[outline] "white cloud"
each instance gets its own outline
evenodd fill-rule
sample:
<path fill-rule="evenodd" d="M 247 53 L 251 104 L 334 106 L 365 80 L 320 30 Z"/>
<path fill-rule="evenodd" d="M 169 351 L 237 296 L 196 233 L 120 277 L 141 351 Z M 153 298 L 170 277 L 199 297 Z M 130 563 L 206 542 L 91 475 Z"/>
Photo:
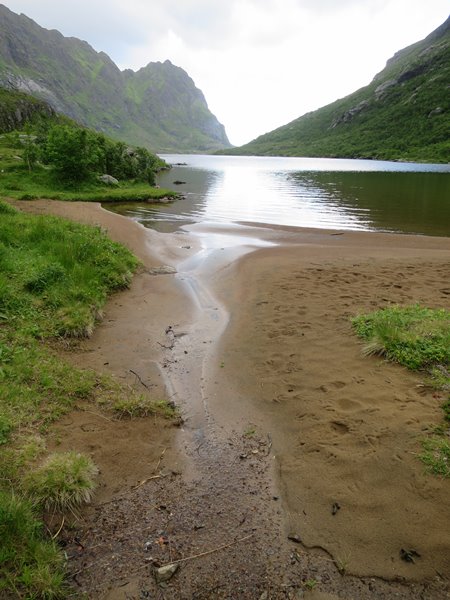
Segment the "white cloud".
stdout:
<path fill-rule="evenodd" d="M 73 35 L 87 40 L 98 50 L 104 50 L 123 68 L 139 68 L 151 61 L 168 59 L 185 69 L 204 93 L 211 109 L 225 125 L 231 141 L 240 144 L 367 84 L 395 51 L 422 38 L 443 22 L 448 15 L 448 0 L 429 0 L 424 11 L 423 0 L 182 0 L 79 0 L 75 3 L 55 2 L 51 0 L 2 0 L 13 11 L 26 13 L 43 26 L 57 28 L 67 35 Z"/>

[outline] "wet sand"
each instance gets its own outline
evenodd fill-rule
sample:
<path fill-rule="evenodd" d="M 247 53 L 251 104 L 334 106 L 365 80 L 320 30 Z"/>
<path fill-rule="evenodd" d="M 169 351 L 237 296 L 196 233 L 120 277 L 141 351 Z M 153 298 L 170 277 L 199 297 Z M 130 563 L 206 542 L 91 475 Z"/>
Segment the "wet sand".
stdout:
<path fill-rule="evenodd" d="M 428 476 L 417 458 L 421 437 L 442 420 L 442 397 L 422 387 L 420 377 L 377 358 L 364 358 L 349 321 L 352 315 L 388 305 L 420 302 L 432 307 L 449 307 L 449 238 L 309 230 L 245 228 L 240 233 L 278 244 L 237 257 L 233 251 L 217 247 L 205 260 L 183 263 L 184 258 L 198 254 L 198 238 L 149 232 L 133 222 L 89 204 L 41 202 L 24 204 L 28 210 L 50 212 L 106 227 L 113 238 L 129 246 L 147 267 L 136 277 L 130 290 L 114 297 L 107 308 L 104 322 L 74 359 L 79 364 L 110 371 L 132 385 L 142 385 L 136 376 L 160 393 L 168 389 L 185 415 L 185 426 L 178 432 L 144 421 L 137 424 L 140 433 L 128 440 L 132 427 L 116 437 L 112 428 L 99 435 L 101 416 L 89 425 L 80 425 L 80 440 L 64 438 L 89 450 L 102 468 L 102 493 L 87 517 L 84 533 L 87 549 L 75 561 L 77 583 L 93 597 L 126 598 L 155 588 L 148 575 L 140 522 L 153 531 L 170 530 L 172 549 L 154 547 L 169 560 L 244 539 L 228 550 L 185 565 L 164 593 L 166 598 L 253 598 L 320 597 L 306 585 L 314 579 L 320 592 L 335 598 L 449 598 L 450 542 L 448 534 L 450 482 Z M 179 267 L 179 275 L 150 276 L 148 269 L 165 263 Z M 415 549 L 420 555 L 413 565 L 400 560 L 400 549 Z M 166 469 L 167 478 L 139 485 L 156 470 Z M 173 345 L 167 341 L 167 327 L 177 334 Z M 103 440 L 114 436 L 116 453 Z M 298 536 L 297 544 L 287 540 L 288 535 Z M 92 573 L 91 561 L 101 566 Z M 138 460 L 145 448 L 146 461 Z"/>

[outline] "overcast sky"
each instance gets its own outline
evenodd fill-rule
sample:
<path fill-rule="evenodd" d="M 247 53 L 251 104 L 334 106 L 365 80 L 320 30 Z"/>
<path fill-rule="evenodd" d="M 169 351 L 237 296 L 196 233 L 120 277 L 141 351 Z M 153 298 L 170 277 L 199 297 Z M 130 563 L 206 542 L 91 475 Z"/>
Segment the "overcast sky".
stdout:
<path fill-rule="evenodd" d="M 445 21 L 449 12 L 449 0 L 79 0 L 72 2 L 61 0 L 0 0 L 5 5 L 15 12 L 23 12 L 44 27 L 57 29 L 67 36 L 73 36 L 86 40 L 98 51 L 104 51 L 122 68 L 139 69 L 149 62 L 168 59 L 187 71 L 204 94 L 211 110 L 225 126 L 231 143 L 239 145 L 366 85 L 396 51 L 421 39 Z"/>

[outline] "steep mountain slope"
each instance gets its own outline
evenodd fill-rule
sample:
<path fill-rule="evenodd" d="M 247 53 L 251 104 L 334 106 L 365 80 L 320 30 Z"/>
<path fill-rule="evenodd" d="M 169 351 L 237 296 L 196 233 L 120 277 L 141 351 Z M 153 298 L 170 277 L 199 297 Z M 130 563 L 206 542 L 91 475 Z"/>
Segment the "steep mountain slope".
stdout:
<path fill-rule="evenodd" d="M 224 128 L 209 110 L 203 95 L 186 72 L 167 61 L 163 63 L 151 63 L 137 73 L 129 70 L 122 72 L 105 53 L 96 51 L 87 43 L 76 38 L 67 38 L 55 30 L 46 30 L 24 15 L 17 15 L 0 4 L 0 87 L 23 91 L 45 100 L 56 110 L 88 126 L 130 143 L 145 145 L 159 151 L 209 151 L 230 146 Z"/>
<path fill-rule="evenodd" d="M 9 132 L 23 127 L 26 123 L 40 118 L 49 119 L 54 118 L 55 112 L 46 102 L 20 92 L 12 91 L 0 88 L 0 133 Z"/>
<path fill-rule="evenodd" d="M 388 62 L 384 70 L 377 75 L 369 85 L 342 99 L 299 118 L 240 147 L 225 153 L 238 154 L 340 157 L 354 157 L 384 159 L 450 162 L 450 17 L 445 23 L 423 40 L 396 53 Z"/>

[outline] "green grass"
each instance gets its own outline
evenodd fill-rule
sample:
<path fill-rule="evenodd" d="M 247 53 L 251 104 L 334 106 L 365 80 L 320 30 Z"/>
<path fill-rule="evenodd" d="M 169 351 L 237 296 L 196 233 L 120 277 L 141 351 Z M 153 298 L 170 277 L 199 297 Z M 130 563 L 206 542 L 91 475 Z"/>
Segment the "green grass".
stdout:
<path fill-rule="evenodd" d="M 38 467 L 28 472 L 24 480 L 24 488 L 33 502 L 47 510 L 64 511 L 68 509 L 72 510 L 84 503 L 90 502 L 95 486 L 95 478 L 98 473 L 98 469 L 89 456 L 74 452 L 52 454 Z"/>
<path fill-rule="evenodd" d="M 365 349 L 366 354 L 375 354 L 382 355 L 407 367 L 414 370 L 431 368 L 437 365 L 450 366 L 450 312 L 443 309 L 431 309 L 415 305 L 407 307 L 391 307 L 366 315 L 359 316 L 353 319 L 353 325 L 358 335 L 367 341 Z"/>
<path fill-rule="evenodd" d="M 432 309 L 414 305 L 405 307 L 394 306 L 354 318 L 352 324 L 357 334 L 367 342 L 363 352 L 367 355 L 381 355 L 412 370 L 421 370 L 427 374 L 427 379 L 433 388 L 444 392 L 450 390 L 450 311 L 443 309 Z M 443 402 L 444 424 L 439 429 L 439 433 L 422 441 L 423 451 L 419 457 L 431 473 L 450 478 L 450 396 Z"/>
<path fill-rule="evenodd" d="M 0 318 L 6 323 L 10 323 L 20 330 L 39 338 L 55 335 L 64 336 L 82 336 L 89 335 L 109 293 L 127 286 L 137 265 L 137 261 L 126 249 L 110 240 L 101 229 L 72 223 L 56 217 L 24 215 L 18 212 L 13 214 L 7 212 L 2 214 L 0 226 Z"/>
<path fill-rule="evenodd" d="M 0 491 L 0 594 L 5 593 L 7 598 L 15 597 L 32 599 L 37 598 L 49 599 L 64 597 L 64 579 L 63 558 L 54 542 L 44 538 L 42 522 L 37 518 L 29 501 L 9 491 Z"/>
<path fill-rule="evenodd" d="M 101 405 L 109 407 L 118 418 L 138 418 L 159 415 L 169 419 L 178 419 L 179 415 L 176 409 L 170 403 L 165 400 L 154 400 L 143 394 L 131 394 L 127 396 L 123 395 L 115 398 L 100 402 Z"/>
<path fill-rule="evenodd" d="M 450 478 L 450 438 L 446 435 L 436 435 L 423 440 L 423 451 L 420 456 L 420 458 L 427 468 L 432 474 L 447 478 Z"/>
<path fill-rule="evenodd" d="M 122 386 L 109 377 L 73 368 L 55 351 L 62 344 L 70 347 L 70 338 L 91 334 L 109 294 L 127 286 L 138 264 L 137 259 L 125 248 L 111 241 L 100 228 L 81 225 L 55 217 L 23 214 L 0 200 L 0 541 L 0 586 L 15 596 L 26 598 L 56 598 L 64 595 L 62 561 L 53 544 L 42 539 L 41 510 L 66 510 L 90 498 L 95 468 L 87 457 L 71 454 L 46 459 L 46 437 L 50 424 L 75 407 L 94 402 L 118 416 L 156 413 L 171 417 L 173 413 L 165 402 L 154 402 Z"/>

